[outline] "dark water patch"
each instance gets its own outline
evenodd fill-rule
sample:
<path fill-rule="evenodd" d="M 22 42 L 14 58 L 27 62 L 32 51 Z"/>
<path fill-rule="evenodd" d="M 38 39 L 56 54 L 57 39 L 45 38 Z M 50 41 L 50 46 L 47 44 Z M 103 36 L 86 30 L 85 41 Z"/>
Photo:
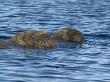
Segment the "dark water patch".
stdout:
<path fill-rule="evenodd" d="M 105 39 L 109 39 L 110 35 L 110 34 L 106 33 L 108 34 L 102 33 L 93 33 L 91 34 L 85 34 L 85 36 L 89 38 L 89 37 L 100 38 Z"/>
<path fill-rule="evenodd" d="M 3 40 L 7 40 L 8 39 L 12 37 L 4 36 L 0 36 L 0 39 Z"/>

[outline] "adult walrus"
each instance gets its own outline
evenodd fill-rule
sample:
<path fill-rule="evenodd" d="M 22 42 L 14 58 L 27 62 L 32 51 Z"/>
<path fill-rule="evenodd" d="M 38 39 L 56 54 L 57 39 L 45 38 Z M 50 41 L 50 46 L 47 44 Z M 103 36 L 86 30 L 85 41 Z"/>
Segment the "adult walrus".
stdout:
<path fill-rule="evenodd" d="M 78 30 L 69 28 L 64 28 L 62 29 L 58 32 L 55 34 L 55 38 L 51 37 L 51 35 L 49 33 L 45 32 L 38 31 L 34 30 L 30 30 L 21 32 L 18 32 L 15 36 L 8 40 L 3 42 L 0 41 L 0 48 L 6 48 L 12 46 L 27 48 L 56 48 L 57 46 L 57 40 L 61 41 L 61 40 L 69 42 L 77 43 L 78 44 L 82 44 L 84 41 L 84 37 L 82 33 Z"/>
<path fill-rule="evenodd" d="M 28 30 L 30 31 L 25 31 L 17 33 L 11 40 L 11 43 L 12 41 L 15 45 L 26 48 L 55 48 L 57 44 L 56 40 L 53 38 L 52 38 L 50 34 L 46 32 L 37 31 L 33 30 Z"/>
<path fill-rule="evenodd" d="M 78 30 L 69 28 L 63 28 L 58 32 L 56 33 L 55 37 L 57 40 L 61 40 L 75 43 L 80 44 L 82 44 L 84 41 L 84 37 L 82 33 Z"/>

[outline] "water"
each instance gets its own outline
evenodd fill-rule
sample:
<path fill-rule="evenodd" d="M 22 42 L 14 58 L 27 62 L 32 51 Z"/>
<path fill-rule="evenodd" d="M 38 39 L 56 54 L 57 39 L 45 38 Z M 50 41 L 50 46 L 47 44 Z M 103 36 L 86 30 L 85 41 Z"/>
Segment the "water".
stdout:
<path fill-rule="evenodd" d="M 54 34 L 55 33 L 62 27 L 68 27 L 75 28 L 83 32 L 86 39 L 86 41 L 81 48 L 76 48 L 73 44 L 69 43 L 64 44 L 62 47 L 63 43 L 58 48 L 54 49 L 39 49 L 35 50 L 27 49 L 20 49 L 16 48 L 4 49 L 0 50 L 0 82 L 110 82 L 110 31 L 109 33 L 110 27 L 110 0 L 0 0 L 0 39 L 4 40 L 9 38 L 15 35 L 17 32 L 22 31 L 28 29 L 32 29 L 49 32 Z"/>

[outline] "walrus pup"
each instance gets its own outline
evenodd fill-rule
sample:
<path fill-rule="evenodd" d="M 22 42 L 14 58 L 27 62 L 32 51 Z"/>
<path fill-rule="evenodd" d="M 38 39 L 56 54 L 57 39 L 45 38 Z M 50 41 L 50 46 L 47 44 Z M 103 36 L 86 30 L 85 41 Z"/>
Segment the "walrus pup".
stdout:
<path fill-rule="evenodd" d="M 67 41 L 79 44 L 82 44 L 84 41 L 84 37 L 82 33 L 78 30 L 69 28 L 62 28 L 61 31 L 57 32 L 57 34 L 55 36 L 56 39 L 59 40 Z"/>
<path fill-rule="evenodd" d="M 30 31 L 26 31 L 17 33 L 11 40 L 15 45 L 26 48 L 55 48 L 56 46 L 56 40 L 53 39 L 49 34 L 50 33 L 38 31 L 32 30 Z"/>

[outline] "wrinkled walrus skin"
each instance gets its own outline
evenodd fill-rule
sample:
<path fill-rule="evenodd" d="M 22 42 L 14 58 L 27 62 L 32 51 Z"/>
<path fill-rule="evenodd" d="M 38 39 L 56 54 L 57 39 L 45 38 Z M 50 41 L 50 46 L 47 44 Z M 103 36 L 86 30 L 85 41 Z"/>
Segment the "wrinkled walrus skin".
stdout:
<path fill-rule="evenodd" d="M 78 30 L 69 28 L 64 28 L 62 29 L 58 32 L 56 33 L 55 38 L 60 41 L 61 40 L 75 43 L 80 44 L 82 44 L 84 41 L 84 37 L 82 33 Z"/>
<path fill-rule="evenodd" d="M 56 40 L 55 40 L 49 35 L 50 34 L 46 32 L 34 31 L 36 30 L 32 30 L 30 31 L 26 31 L 17 33 L 11 40 L 15 45 L 26 48 L 56 48 L 57 43 Z"/>

